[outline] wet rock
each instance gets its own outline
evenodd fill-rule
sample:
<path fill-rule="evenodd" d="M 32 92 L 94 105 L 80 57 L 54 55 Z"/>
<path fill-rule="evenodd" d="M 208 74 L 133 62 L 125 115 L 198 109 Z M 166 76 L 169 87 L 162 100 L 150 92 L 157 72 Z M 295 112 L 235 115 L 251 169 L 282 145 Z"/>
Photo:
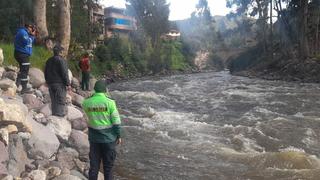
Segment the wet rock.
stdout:
<path fill-rule="evenodd" d="M 61 175 L 53 179 L 54 180 L 81 180 L 79 177 L 67 174 L 62 174 L 64 175 Z"/>
<path fill-rule="evenodd" d="M 71 148 L 62 148 L 64 149 L 60 149 L 58 154 L 57 156 L 57 160 L 59 163 L 61 168 L 64 169 L 68 169 L 70 170 L 74 168 L 75 166 L 75 162 L 73 161 L 79 157 L 79 153 L 75 150 Z"/>
<path fill-rule="evenodd" d="M 67 141 L 71 133 L 71 126 L 70 122 L 63 118 L 55 116 L 52 116 L 48 117 L 48 122 L 47 127 L 53 132 L 60 138 Z"/>
<path fill-rule="evenodd" d="M 8 151 L 5 145 L 5 144 L 0 141 L 0 177 L 8 174 L 8 172 L 5 164 L 8 160 L 9 158 Z"/>
<path fill-rule="evenodd" d="M 3 71 L 2 78 L 6 78 L 12 80 L 12 81 L 16 81 L 17 77 L 17 73 L 13 71 L 5 71 L 4 73 Z"/>
<path fill-rule="evenodd" d="M 28 175 L 28 177 L 32 180 L 46 180 L 46 173 L 44 171 L 40 170 L 35 170 L 31 171 Z"/>
<path fill-rule="evenodd" d="M 23 97 L 23 103 L 26 104 L 29 109 L 33 109 L 38 110 L 44 105 L 41 100 L 38 99 L 35 95 L 31 94 L 24 94 Z"/>
<path fill-rule="evenodd" d="M 71 121 L 77 119 L 81 118 L 83 117 L 83 113 L 79 110 L 76 108 L 72 106 L 69 106 L 67 107 L 68 109 L 67 119 Z"/>
<path fill-rule="evenodd" d="M 31 83 L 34 88 L 38 88 L 45 83 L 44 73 L 39 69 L 37 68 L 30 68 L 29 73 L 29 78 L 30 78 L 29 82 Z"/>
<path fill-rule="evenodd" d="M 10 140 L 8 148 L 9 155 L 9 159 L 7 167 L 8 168 L 8 172 L 12 175 L 17 176 L 19 177 L 21 173 L 25 171 L 25 166 L 31 162 L 28 158 L 26 152 L 27 152 L 23 145 L 22 140 L 18 135 L 10 135 Z"/>
<path fill-rule="evenodd" d="M 28 111 L 26 106 L 18 101 L 15 100 L 5 99 L 0 98 L 0 124 L 2 125 L 6 125 L 13 124 L 17 126 L 20 131 L 31 131 L 31 127 L 26 121 L 26 119 Z"/>
<path fill-rule="evenodd" d="M 76 130 L 72 130 L 69 140 L 70 143 L 72 147 L 73 147 L 79 152 L 80 156 L 80 157 L 85 158 L 88 156 L 90 148 L 89 147 L 88 135 L 84 133 L 81 131 Z"/>
<path fill-rule="evenodd" d="M 49 128 L 38 123 L 31 118 L 28 118 L 28 120 L 32 126 L 34 130 L 31 135 L 30 139 L 28 140 L 28 144 L 30 148 L 30 155 L 31 153 L 33 157 L 41 157 L 49 159 L 52 155 L 56 153 L 60 145 L 60 143 L 56 136 Z"/>
<path fill-rule="evenodd" d="M 52 115 L 51 106 L 50 104 L 46 104 L 40 109 L 40 113 L 44 114 L 45 117 L 48 117 Z"/>
<path fill-rule="evenodd" d="M 5 91 L 9 89 L 10 88 L 17 89 L 15 82 L 7 78 L 3 79 L 1 79 L 0 82 L 0 89 L 4 90 Z"/>
<path fill-rule="evenodd" d="M 85 118 L 78 118 L 80 119 L 76 119 L 71 121 L 72 127 L 73 129 L 82 131 L 86 129 L 87 127 L 87 120 L 86 122 Z"/>

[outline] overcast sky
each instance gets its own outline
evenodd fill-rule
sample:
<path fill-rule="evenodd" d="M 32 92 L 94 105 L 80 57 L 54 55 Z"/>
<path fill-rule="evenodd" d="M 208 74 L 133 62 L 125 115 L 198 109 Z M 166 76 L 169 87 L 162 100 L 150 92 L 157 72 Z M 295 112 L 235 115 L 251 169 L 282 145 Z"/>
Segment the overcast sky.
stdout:
<path fill-rule="evenodd" d="M 194 10 L 198 0 L 167 0 L 168 3 L 170 3 L 170 15 L 169 19 L 172 20 L 179 20 L 189 18 L 191 14 Z M 214 15 L 224 15 L 228 14 L 230 10 L 226 7 L 226 1 L 224 0 L 207 0 L 211 9 L 211 13 Z M 102 4 L 106 7 L 113 6 L 118 7 L 125 8 L 125 0 L 101 0 Z"/>

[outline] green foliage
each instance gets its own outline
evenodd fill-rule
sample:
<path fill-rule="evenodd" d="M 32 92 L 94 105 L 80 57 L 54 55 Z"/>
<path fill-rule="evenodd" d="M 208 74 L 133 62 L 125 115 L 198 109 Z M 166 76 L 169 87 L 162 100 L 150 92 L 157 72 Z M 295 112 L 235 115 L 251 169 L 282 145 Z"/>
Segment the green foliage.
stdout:
<path fill-rule="evenodd" d="M 35 46 L 33 49 L 33 53 L 31 57 L 30 58 L 31 65 L 32 67 L 36 67 L 40 69 L 43 69 L 48 58 L 52 57 L 52 53 L 44 48 L 43 47 Z M 4 53 L 5 60 L 4 61 L 4 65 L 13 65 L 18 66 L 18 64 L 15 59 L 14 56 L 14 49 L 13 44 L 0 44 L 0 48 L 2 48 Z"/>

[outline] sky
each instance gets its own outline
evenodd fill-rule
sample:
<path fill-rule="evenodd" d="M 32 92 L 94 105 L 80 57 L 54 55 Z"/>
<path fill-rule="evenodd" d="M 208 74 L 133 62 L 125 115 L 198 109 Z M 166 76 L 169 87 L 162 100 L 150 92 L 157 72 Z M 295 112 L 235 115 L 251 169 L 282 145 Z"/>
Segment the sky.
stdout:
<path fill-rule="evenodd" d="M 168 3 L 170 3 L 170 14 L 169 19 L 172 20 L 179 20 L 189 18 L 191 14 L 195 9 L 195 7 L 198 2 L 198 0 L 167 0 Z M 224 0 L 207 0 L 212 14 L 215 15 L 225 15 L 229 13 L 230 9 L 226 8 L 226 1 Z M 101 0 L 101 4 L 102 4 L 106 7 L 113 6 L 123 8 L 125 8 L 125 0 Z"/>

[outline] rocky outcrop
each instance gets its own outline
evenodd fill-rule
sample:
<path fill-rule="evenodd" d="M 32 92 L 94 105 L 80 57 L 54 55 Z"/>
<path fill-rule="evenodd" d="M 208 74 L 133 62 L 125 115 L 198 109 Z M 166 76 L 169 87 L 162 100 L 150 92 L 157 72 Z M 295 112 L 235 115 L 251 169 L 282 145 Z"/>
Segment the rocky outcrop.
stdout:
<path fill-rule="evenodd" d="M 38 88 L 45 83 L 44 73 L 39 69 L 35 68 L 30 68 L 29 72 L 29 76 L 30 80 L 29 81 L 34 88 Z"/>
<path fill-rule="evenodd" d="M 5 144 L 0 141 L 0 178 L 8 174 L 8 172 L 5 164 L 6 162 L 7 160 L 8 162 L 9 157 L 7 148 L 6 148 Z"/>
<path fill-rule="evenodd" d="M 67 141 L 71 133 L 71 129 L 72 130 L 70 122 L 63 118 L 55 116 L 51 116 L 49 117 L 48 118 L 48 122 L 47 127 L 53 132 L 60 138 Z"/>
<path fill-rule="evenodd" d="M 67 119 L 71 121 L 72 121 L 76 119 L 82 118 L 83 117 L 83 113 L 79 110 L 76 108 L 72 106 L 68 106 L 67 109 L 68 107 Z"/>

